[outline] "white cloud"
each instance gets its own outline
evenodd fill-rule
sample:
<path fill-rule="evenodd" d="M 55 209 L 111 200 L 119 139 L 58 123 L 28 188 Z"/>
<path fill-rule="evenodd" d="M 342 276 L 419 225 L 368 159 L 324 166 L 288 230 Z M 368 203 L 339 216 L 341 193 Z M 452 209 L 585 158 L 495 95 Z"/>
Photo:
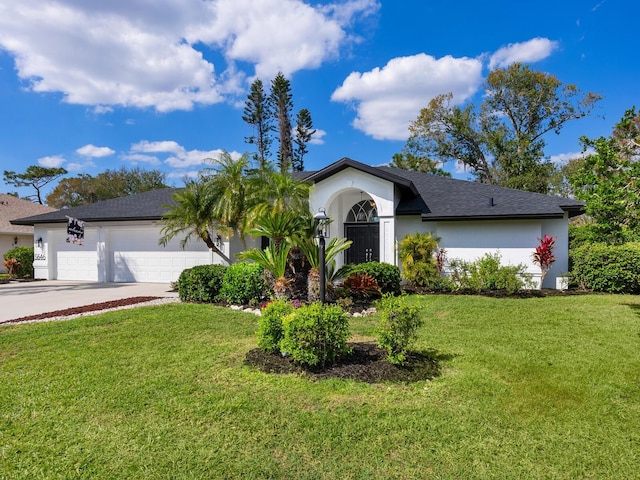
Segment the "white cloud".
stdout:
<path fill-rule="evenodd" d="M 357 115 L 353 123 L 354 127 L 377 139 L 406 140 L 408 136 L 407 129 L 411 121 L 417 118 L 421 108 L 425 107 L 432 98 L 439 94 L 452 92 L 454 96 L 453 102 L 459 105 L 475 93 L 482 80 L 482 60 L 464 57 L 458 58 L 447 56 L 437 59 L 423 53 L 413 56 L 393 58 L 382 68 L 377 67 L 366 73 L 354 72 L 350 74 L 339 88 L 335 90 L 331 98 L 335 101 L 350 103 L 356 107 Z"/>
<path fill-rule="evenodd" d="M 175 141 L 160 141 L 152 142 L 146 141 L 142 141 L 138 143 L 131 146 L 131 151 L 135 152 L 152 153 L 168 153 L 181 154 L 185 152 L 185 149 Z"/>
<path fill-rule="evenodd" d="M 563 153 L 555 155 L 549 156 L 549 161 L 557 166 L 561 167 L 567 164 L 571 160 L 580 158 L 584 158 L 595 153 L 595 150 L 589 147 L 586 151 L 574 152 Z"/>
<path fill-rule="evenodd" d="M 526 42 L 518 43 L 513 43 L 499 49 L 490 57 L 489 66 L 490 69 L 507 67 L 512 64 L 518 62 L 530 63 L 539 61 L 549 57 L 554 50 L 558 48 L 558 43 L 547 38 L 537 37 Z"/>
<path fill-rule="evenodd" d="M 91 144 L 88 144 L 84 146 L 77 149 L 75 152 L 83 156 L 95 158 L 105 157 L 112 155 L 116 152 L 108 147 L 98 147 Z"/>
<path fill-rule="evenodd" d="M 224 150 L 220 149 L 208 150 L 188 150 L 183 146 L 174 141 L 167 140 L 151 142 L 145 140 L 132 145 L 128 154 L 121 156 L 125 160 L 135 162 L 144 162 L 156 165 L 163 163 L 175 169 L 184 169 L 199 166 L 210 166 L 212 159 L 218 159 Z M 178 171 L 168 174 L 171 178 L 182 177 L 189 172 Z M 241 154 L 237 152 L 229 152 L 233 159 L 239 158 Z"/>
<path fill-rule="evenodd" d="M 56 168 L 61 167 L 66 160 L 62 155 L 57 155 L 53 156 L 48 156 L 38 159 L 38 164 L 43 167 L 52 168 Z"/>
<path fill-rule="evenodd" d="M 123 160 L 131 162 L 135 164 L 140 163 L 145 163 L 151 165 L 160 165 L 161 163 L 158 157 L 156 156 L 140 154 L 130 154 L 121 156 Z"/>
<path fill-rule="evenodd" d="M 309 144 L 317 145 L 321 145 L 325 143 L 324 140 L 324 136 L 325 138 L 327 132 L 321 129 L 316 129 L 316 131 L 309 142 Z"/>
<path fill-rule="evenodd" d="M 208 105 L 223 101 L 226 94 L 239 94 L 246 78 L 254 74 L 269 77 L 280 71 L 289 74 L 301 69 L 313 69 L 339 54 L 340 47 L 351 39 L 346 30 L 354 18 L 374 12 L 380 6 L 377 0 L 354 0 L 343 2 L 335 8 L 312 6 L 300 0 L 218 0 L 186 2 L 182 0 L 139 0 L 96 2 L 73 0 L 21 0 L 0 3 L 0 48 L 14 56 L 17 74 L 33 92 L 60 92 L 65 102 L 93 106 L 96 114 L 109 113 L 114 106 L 154 109 L 161 112 L 192 109 L 195 104 Z M 207 44 L 224 60 L 215 65 L 198 49 Z M 253 65 L 253 72 L 238 71 L 236 62 L 247 62 Z"/>
<path fill-rule="evenodd" d="M 82 172 L 92 168 L 96 166 L 96 164 L 92 161 L 87 161 L 85 162 L 77 162 L 69 163 L 66 167 L 68 171 L 73 172 Z"/>

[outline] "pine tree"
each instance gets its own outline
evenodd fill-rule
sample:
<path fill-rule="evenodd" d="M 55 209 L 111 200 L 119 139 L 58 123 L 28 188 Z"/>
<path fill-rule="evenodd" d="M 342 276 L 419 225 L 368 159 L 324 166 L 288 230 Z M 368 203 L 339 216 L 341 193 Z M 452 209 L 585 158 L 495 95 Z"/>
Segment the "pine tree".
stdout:
<path fill-rule="evenodd" d="M 293 163 L 292 134 L 292 129 L 290 116 L 293 106 L 290 82 L 281 72 L 272 80 L 270 98 L 274 115 L 277 119 L 278 124 L 279 142 L 279 148 L 277 158 L 278 166 L 282 174 L 283 173 L 289 172 Z"/>
<path fill-rule="evenodd" d="M 310 112 L 306 109 L 301 109 L 297 115 L 296 122 L 295 137 L 294 142 L 296 147 L 293 153 L 293 171 L 304 171 L 304 156 L 308 153 L 307 144 L 315 133 L 317 131 L 313 128 L 313 124 Z"/>
<path fill-rule="evenodd" d="M 251 144 L 256 144 L 258 151 L 253 157 L 260 169 L 264 169 L 268 165 L 270 153 L 270 147 L 273 140 L 270 134 L 274 128 L 272 124 L 272 112 L 269 97 L 265 95 L 263 84 L 260 79 L 256 79 L 252 84 L 250 93 L 247 97 L 244 110 L 243 120 L 253 127 L 254 131 L 254 135 L 245 138 L 245 142 Z"/>

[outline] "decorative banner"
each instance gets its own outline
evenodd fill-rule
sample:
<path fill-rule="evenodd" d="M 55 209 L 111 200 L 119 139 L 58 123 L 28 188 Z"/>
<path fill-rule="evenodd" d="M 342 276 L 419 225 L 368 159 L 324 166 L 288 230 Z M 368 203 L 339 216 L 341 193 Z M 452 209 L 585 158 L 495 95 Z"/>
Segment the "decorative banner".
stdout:
<path fill-rule="evenodd" d="M 67 235 L 66 242 L 71 243 L 77 245 L 83 245 L 84 241 L 84 222 L 75 218 L 67 217 L 68 219 Z"/>

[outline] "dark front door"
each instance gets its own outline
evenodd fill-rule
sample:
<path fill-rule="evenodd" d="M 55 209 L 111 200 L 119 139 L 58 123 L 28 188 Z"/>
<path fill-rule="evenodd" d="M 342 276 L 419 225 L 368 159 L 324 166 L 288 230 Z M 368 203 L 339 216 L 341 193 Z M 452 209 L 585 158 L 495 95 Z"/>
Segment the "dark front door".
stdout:
<path fill-rule="evenodd" d="M 374 261 L 379 261 L 379 223 L 365 223 L 345 224 L 345 237 L 349 240 L 354 242 L 346 252 L 346 264 L 356 264 Z"/>

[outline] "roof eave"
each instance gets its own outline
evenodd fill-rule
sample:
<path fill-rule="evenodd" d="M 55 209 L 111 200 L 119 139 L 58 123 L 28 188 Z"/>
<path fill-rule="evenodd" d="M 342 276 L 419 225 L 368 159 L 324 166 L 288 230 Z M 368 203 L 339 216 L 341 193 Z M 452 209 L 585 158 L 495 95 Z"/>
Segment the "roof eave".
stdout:
<path fill-rule="evenodd" d="M 495 215 L 474 215 L 458 216 L 436 215 L 422 214 L 421 218 L 423 222 L 434 221 L 459 221 L 482 220 L 523 220 L 546 219 L 560 219 L 564 218 L 564 213 L 558 213 L 556 214 L 517 214 Z"/>
<path fill-rule="evenodd" d="M 158 221 L 163 219 L 163 216 L 154 215 L 154 216 L 124 217 L 83 217 L 82 220 L 86 223 L 108 222 L 131 221 Z M 33 226 L 39 224 L 56 224 L 67 223 L 67 218 L 59 219 L 61 218 L 53 219 L 42 219 L 36 220 L 26 218 L 12 221 L 11 224 Z"/>

